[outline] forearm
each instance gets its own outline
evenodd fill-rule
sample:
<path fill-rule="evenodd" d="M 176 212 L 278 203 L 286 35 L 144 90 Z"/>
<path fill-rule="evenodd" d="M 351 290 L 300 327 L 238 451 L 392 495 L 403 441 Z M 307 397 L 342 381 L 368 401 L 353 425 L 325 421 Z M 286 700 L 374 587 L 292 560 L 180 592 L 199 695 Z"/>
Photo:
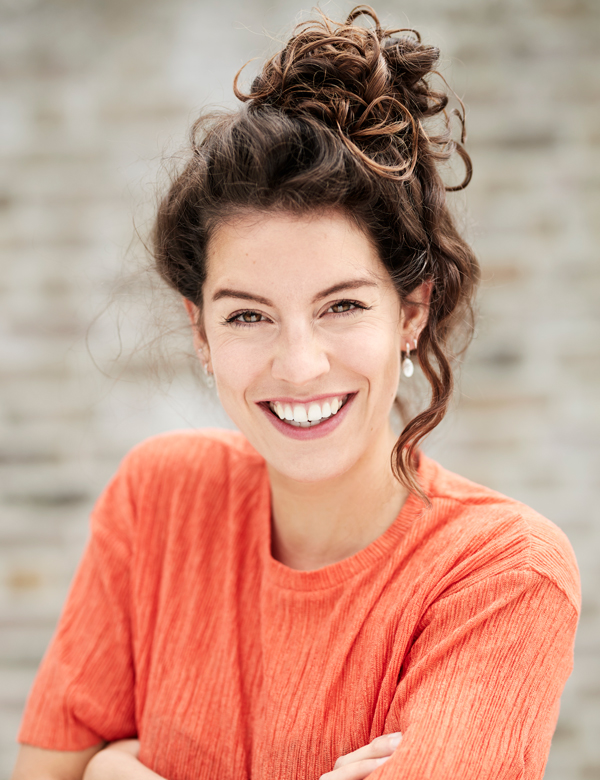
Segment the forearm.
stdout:
<path fill-rule="evenodd" d="M 88 764 L 82 780 L 166 780 L 140 762 L 135 756 L 120 750 L 105 749 L 96 754 Z"/>

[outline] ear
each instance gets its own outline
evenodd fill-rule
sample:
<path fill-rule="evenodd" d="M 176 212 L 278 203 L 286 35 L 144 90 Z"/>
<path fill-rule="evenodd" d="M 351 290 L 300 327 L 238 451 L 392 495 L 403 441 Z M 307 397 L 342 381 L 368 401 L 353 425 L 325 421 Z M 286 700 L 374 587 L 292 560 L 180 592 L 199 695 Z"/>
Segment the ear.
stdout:
<path fill-rule="evenodd" d="M 201 321 L 200 312 L 199 308 L 192 302 L 188 299 L 184 297 L 182 300 L 192 327 L 192 332 L 194 348 L 199 355 L 200 359 L 207 364 L 207 368 L 210 370 L 210 350 L 204 332 Z"/>
<path fill-rule="evenodd" d="M 422 283 L 411 292 L 401 303 L 401 326 L 402 334 L 401 341 L 403 350 L 408 343 L 413 350 L 415 345 L 418 340 L 419 335 L 427 323 L 433 286 L 433 280 L 429 280 Z"/>

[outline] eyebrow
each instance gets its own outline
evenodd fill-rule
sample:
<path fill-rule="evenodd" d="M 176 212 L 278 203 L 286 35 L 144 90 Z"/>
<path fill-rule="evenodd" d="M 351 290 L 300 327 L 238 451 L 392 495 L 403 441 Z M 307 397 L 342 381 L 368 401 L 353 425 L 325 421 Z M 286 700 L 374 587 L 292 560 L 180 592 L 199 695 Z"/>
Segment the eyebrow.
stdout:
<path fill-rule="evenodd" d="M 356 289 L 364 287 L 377 287 L 378 283 L 372 279 L 364 278 L 359 279 L 347 280 L 334 285 L 320 292 L 313 297 L 312 304 L 328 296 L 345 290 Z M 255 302 L 267 306 L 273 307 L 275 305 L 271 301 L 261 296 L 242 291 L 229 288 L 223 288 L 216 291 L 212 297 L 213 302 L 226 297 L 236 298 Z"/>

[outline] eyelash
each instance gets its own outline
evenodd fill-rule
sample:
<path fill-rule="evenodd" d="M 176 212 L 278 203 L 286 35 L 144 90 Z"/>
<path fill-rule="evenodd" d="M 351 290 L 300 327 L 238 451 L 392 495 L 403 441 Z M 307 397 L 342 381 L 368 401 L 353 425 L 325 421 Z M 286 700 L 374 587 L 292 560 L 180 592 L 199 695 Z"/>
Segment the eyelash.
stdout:
<path fill-rule="evenodd" d="M 238 318 L 247 315 L 253 315 L 264 316 L 253 310 L 244 310 L 233 315 L 229 318 L 225 319 L 225 323 L 240 327 L 246 327 L 260 324 L 261 320 L 254 322 L 245 322 L 238 320 Z M 331 304 L 329 308 L 349 304 L 355 307 L 342 312 L 331 312 L 337 316 L 345 316 L 354 314 L 359 310 L 367 310 L 371 308 L 356 301 L 348 300 L 345 299 Z"/>

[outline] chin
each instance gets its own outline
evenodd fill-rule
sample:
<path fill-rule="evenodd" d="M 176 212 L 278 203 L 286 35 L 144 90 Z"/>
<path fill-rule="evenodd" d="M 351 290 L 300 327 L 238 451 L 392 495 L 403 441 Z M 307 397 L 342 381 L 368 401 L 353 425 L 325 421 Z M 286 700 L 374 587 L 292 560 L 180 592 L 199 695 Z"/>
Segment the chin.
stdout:
<path fill-rule="evenodd" d="M 228 413 L 232 420 L 254 448 L 265 460 L 269 468 L 285 478 L 299 483 L 310 484 L 323 483 L 341 478 L 355 467 L 381 437 L 373 434 L 373 429 L 379 430 L 380 421 L 371 419 L 363 421 L 363 436 L 356 429 L 356 421 L 352 422 L 352 434 L 339 428 L 330 435 L 307 441 L 293 440 L 283 436 L 262 419 L 263 411 L 258 417 L 232 413 L 239 410 L 232 409 Z M 348 426 L 351 420 L 345 419 L 341 426 Z M 383 420 L 380 428 L 384 427 Z"/>
<path fill-rule="evenodd" d="M 350 454 L 347 447 L 340 446 L 334 453 L 327 447 L 327 452 L 317 453 L 313 447 L 312 452 L 307 452 L 303 455 L 297 452 L 284 452 L 283 448 L 277 449 L 272 447 L 257 449 L 265 459 L 269 467 L 285 478 L 302 483 L 316 483 L 334 480 L 349 472 L 360 458 L 358 454 L 353 458 Z M 343 451 L 344 457 L 340 456 Z"/>
<path fill-rule="evenodd" d="M 306 484 L 316 484 L 334 480 L 344 475 L 350 469 L 336 468 L 326 470 L 315 468 L 314 463 L 307 464 L 305 468 L 296 464 L 282 464 L 281 460 L 277 461 L 267 460 L 268 466 L 279 474 L 287 479 Z"/>

